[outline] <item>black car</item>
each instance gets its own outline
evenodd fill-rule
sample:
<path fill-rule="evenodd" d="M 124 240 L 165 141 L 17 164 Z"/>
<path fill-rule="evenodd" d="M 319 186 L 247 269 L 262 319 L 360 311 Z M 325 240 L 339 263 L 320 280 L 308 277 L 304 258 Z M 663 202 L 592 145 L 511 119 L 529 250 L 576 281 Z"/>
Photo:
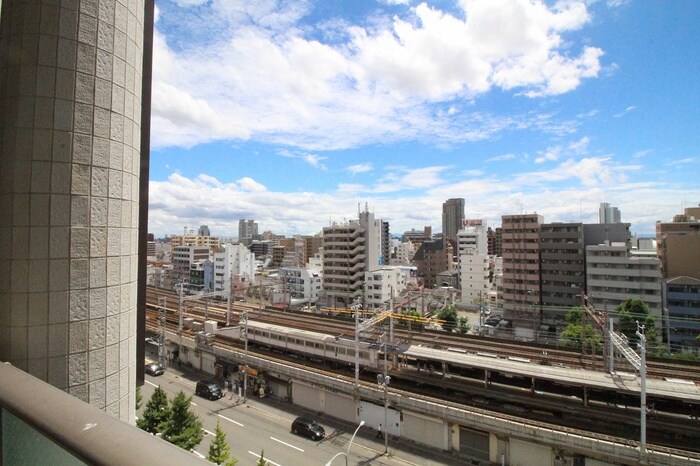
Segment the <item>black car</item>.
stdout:
<path fill-rule="evenodd" d="M 145 365 L 145 372 L 153 376 L 158 376 L 163 374 L 164 372 L 164 368 L 161 364 L 157 363 L 151 363 Z"/>
<path fill-rule="evenodd" d="M 223 392 L 220 386 L 215 381 L 207 380 L 201 380 L 197 382 L 195 392 L 196 395 L 213 400 L 217 400 L 223 397 Z"/>
<path fill-rule="evenodd" d="M 301 435 L 309 438 L 313 440 L 320 440 L 325 437 L 325 431 L 323 427 L 315 421 L 311 419 L 303 417 L 297 417 L 292 424 L 292 432 L 297 435 Z"/>

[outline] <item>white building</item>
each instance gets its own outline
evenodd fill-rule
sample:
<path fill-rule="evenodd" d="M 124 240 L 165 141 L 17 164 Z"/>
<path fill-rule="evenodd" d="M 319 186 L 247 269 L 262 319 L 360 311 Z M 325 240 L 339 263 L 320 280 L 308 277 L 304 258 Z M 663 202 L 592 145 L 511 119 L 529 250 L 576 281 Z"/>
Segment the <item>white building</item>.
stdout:
<path fill-rule="evenodd" d="M 650 314 L 656 319 L 657 328 L 661 329 L 662 309 L 662 289 L 660 261 L 656 255 L 656 250 L 630 250 L 625 243 L 615 242 L 586 247 L 586 258 L 587 294 L 590 304 L 597 310 L 602 310 L 614 311 L 618 305 L 630 298 L 639 298 L 648 305 Z"/>
<path fill-rule="evenodd" d="M 350 307 L 357 299 L 362 299 L 364 292 L 364 273 L 380 267 L 381 249 L 381 233 L 382 221 L 374 218 L 374 214 L 366 211 L 359 213 L 359 220 L 334 225 L 323 228 L 323 289 L 326 301 L 324 305 L 331 307 Z"/>
<path fill-rule="evenodd" d="M 411 265 L 413 257 L 416 251 L 416 247 L 414 243 L 409 240 L 405 241 L 402 241 L 397 238 L 392 238 L 391 243 L 391 248 L 393 253 L 390 262 L 391 265 Z"/>
<path fill-rule="evenodd" d="M 214 291 L 230 291 L 232 280 L 238 284 L 243 283 L 253 284 L 255 281 L 255 255 L 248 248 L 241 244 L 223 244 L 223 252 L 218 252 L 214 254 Z"/>
<path fill-rule="evenodd" d="M 489 269 L 490 259 L 488 253 L 487 225 L 485 221 L 479 220 L 465 220 L 463 229 L 457 233 L 460 286 L 461 292 L 461 303 L 466 306 L 477 307 L 481 301 L 486 301 L 491 287 L 489 279 Z"/>
<path fill-rule="evenodd" d="M 392 295 L 395 298 L 399 296 L 408 285 L 417 285 L 417 268 L 414 266 L 385 266 L 371 271 L 365 272 L 364 285 L 364 309 L 373 309 L 388 308 Z"/>
<path fill-rule="evenodd" d="M 278 270 L 278 276 L 282 284 L 282 288 L 289 293 L 292 299 L 301 300 L 305 300 L 309 302 L 315 302 L 317 299 L 322 288 L 322 276 L 320 272 L 298 267 L 280 267 Z"/>
<path fill-rule="evenodd" d="M 202 260 L 206 260 L 211 258 L 211 250 L 209 246 L 186 245 L 182 245 L 173 247 L 172 253 L 173 277 L 176 282 L 182 280 L 188 282 L 192 264 Z"/>

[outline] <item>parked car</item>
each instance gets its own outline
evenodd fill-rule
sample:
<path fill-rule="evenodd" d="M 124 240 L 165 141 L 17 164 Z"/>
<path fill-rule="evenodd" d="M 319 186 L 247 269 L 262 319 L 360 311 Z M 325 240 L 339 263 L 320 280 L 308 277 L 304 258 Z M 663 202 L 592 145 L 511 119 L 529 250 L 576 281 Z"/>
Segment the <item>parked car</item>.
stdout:
<path fill-rule="evenodd" d="M 202 397 L 207 398 L 211 400 L 215 400 L 219 399 L 223 397 L 223 392 L 220 386 L 215 381 L 209 380 L 199 380 L 196 385 L 195 394 Z"/>
<path fill-rule="evenodd" d="M 163 374 L 165 370 L 164 369 L 164 368 L 161 364 L 157 363 L 151 363 L 145 365 L 145 372 L 150 375 L 154 376 L 158 376 Z"/>
<path fill-rule="evenodd" d="M 303 417 L 297 417 L 292 424 L 292 432 L 297 435 L 301 435 L 309 438 L 313 440 L 320 440 L 325 437 L 325 431 L 323 427 L 315 421 L 309 418 Z"/>

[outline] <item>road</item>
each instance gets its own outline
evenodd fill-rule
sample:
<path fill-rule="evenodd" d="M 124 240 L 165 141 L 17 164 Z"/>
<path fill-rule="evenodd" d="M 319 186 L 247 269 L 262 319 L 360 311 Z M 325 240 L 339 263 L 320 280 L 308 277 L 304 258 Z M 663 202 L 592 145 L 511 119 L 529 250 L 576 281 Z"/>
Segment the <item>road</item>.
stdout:
<path fill-rule="evenodd" d="M 174 370 L 166 369 L 166 373 L 158 377 L 146 376 L 146 382 L 141 390 L 143 396 L 142 411 L 158 385 L 165 390 L 171 401 L 180 390 L 192 398 L 192 409 L 202 422 L 205 435 L 196 452 L 206 458 L 218 421 L 225 434 L 233 456 L 239 460 L 238 466 L 255 466 L 262 451 L 270 466 L 323 465 L 340 452 L 346 452 L 355 426 L 326 418 L 318 419 L 325 429 L 327 437 L 318 443 L 291 433 L 290 428 L 293 419 L 302 413 L 302 409 L 290 404 L 250 398 L 243 404 L 227 397 L 214 401 L 194 396 L 195 380 Z M 412 465 L 439 466 L 453 464 L 454 458 L 433 453 L 424 458 L 421 451 L 402 451 L 390 448 L 391 455 L 385 456 L 383 441 L 374 438 L 374 431 L 363 426 L 354 441 L 346 464 L 407 466 Z M 345 464 L 344 458 L 336 457 L 332 464 L 336 466 Z"/>

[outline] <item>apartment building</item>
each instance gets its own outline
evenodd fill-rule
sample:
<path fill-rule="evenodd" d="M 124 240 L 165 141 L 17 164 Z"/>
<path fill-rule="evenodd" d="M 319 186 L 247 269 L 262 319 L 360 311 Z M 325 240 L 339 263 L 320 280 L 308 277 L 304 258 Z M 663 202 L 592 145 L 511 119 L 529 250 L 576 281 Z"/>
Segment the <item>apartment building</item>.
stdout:
<path fill-rule="evenodd" d="M 662 276 L 667 279 L 684 276 L 700 279 L 700 207 L 684 208 L 684 214 L 674 216 L 672 222 L 657 222 L 656 229 L 657 252 L 661 262 Z"/>
<path fill-rule="evenodd" d="M 416 268 L 409 266 L 384 266 L 371 271 L 365 272 L 365 286 L 364 293 L 365 309 L 388 309 L 392 298 L 396 299 L 407 287 L 410 284 L 416 284 Z"/>
<path fill-rule="evenodd" d="M 656 319 L 657 328 L 662 329 L 662 287 L 660 261 L 653 250 L 646 251 L 630 249 L 628 243 L 608 243 L 586 247 L 586 270 L 587 294 L 589 302 L 596 310 L 609 311 L 614 311 L 618 306 L 629 298 L 639 298 L 648 305 L 650 314 Z"/>
<path fill-rule="evenodd" d="M 359 213 L 359 220 L 329 226 L 323 229 L 323 289 L 327 306 L 334 307 L 349 307 L 354 301 L 363 299 L 364 291 L 364 272 L 377 268 L 380 264 L 381 250 L 381 220 L 374 219 L 374 214 L 366 211 Z"/>
<path fill-rule="evenodd" d="M 516 338 L 535 339 L 541 323 L 540 239 L 540 227 L 543 222 L 543 216 L 536 214 L 502 215 L 502 228 L 503 266 L 502 285 L 499 295 L 499 299 L 503 306 L 504 317 L 510 321 Z"/>
<path fill-rule="evenodd" d="M 411 265 L 416 251 L 416 246 L 410 241 L 402 241 L 397 238 L 393 238 L 391 241 L 391 256 L 390 265 Z"/>
<path fill-rule="evenodd" d="M 214 291 L 232 291 L 232 286 L 234 293 L 242 288 L 246 288 L 255 283 L 255 254 L 241 244 L 224 244 L 221 251 L 214 254 Z"/>
<path fill-rule="evenodd" d="M 211 259 L 211 251 L 209 247 L 189 245 L 179 246 L 173 248 L 172 258 L 173 272 L 173 277 L 176 282 L 178 282 L 183 280 L 189 283 L 189 278 L 191 265 L 199 261 Z"/>
<path fill-rule="evenodd" d="M 566 309 L 582 304 L 585 290 L 585 258 L 584 227 L 582 223 L 552 223 L 541 225 L 540 229 L 541 245 L 540 249 L 541 265 L 541 302 L 543 306 L 558 307 L 561 311 L 543 312 L 543 323 L 555 325 L 564 322 Z"/>
<path fill-rule="evenodd" d="M 169 238 L 172 247 L 185 246 L 200 246 L 215 249 L 220 247 L 220 238 L 211 236 L 202 236 L 194 234 L 189 235 L 174 235 Z"/>
<path fill-rule="evenodd" d="M 278 276 L 282 285 L 283 290 L 288 291 L 292 299 L 305 301 L 311 303 L 315 303 L 322 289 L 323 282 L 321 273 L 300 267 L 290 266 L 292 267 L 280 267 L 278 271 Z"/>
<path fill-rule="evenodd" d="M 461 303 L 468 307 L 477 308 L 481 302 L 486 300 L 490 287 L 490 258 L 488 254 L 488 230 L 485 220 L 465 220 L 463 228 L 457 233 L 459 282 L 457 288 L 461 290 Z"/>
<path fill-rule="evenodd" d="M 429 239 L 422 242 L 413 258 L 413 262 L 417 269 L 418 278 L 421 280 L 425 288 L 432 288 L 439 286 L 438 275 L 444 272 L 453 270 L 453 248 L 451 242 L 445 238 Z"/>
<path fill-rule="evenodd" d="M 253 241 L 260 239 L 258 231 L 258 224 L 252 219 L 239 219 L 238 236 L 238 242 L 246 246 L 250 246 Z"/>
<path fill-rule="evenodd" d="M 687 351 L 700 352 L 700 342 L 696 339 L 700 333 L 700 279 L 681 276 L 664 281 L 664 308 L 667 312 L 668 323 L 665 327 L 664 340 L 669 342 L 671 351 L 676 352 Z"/>

